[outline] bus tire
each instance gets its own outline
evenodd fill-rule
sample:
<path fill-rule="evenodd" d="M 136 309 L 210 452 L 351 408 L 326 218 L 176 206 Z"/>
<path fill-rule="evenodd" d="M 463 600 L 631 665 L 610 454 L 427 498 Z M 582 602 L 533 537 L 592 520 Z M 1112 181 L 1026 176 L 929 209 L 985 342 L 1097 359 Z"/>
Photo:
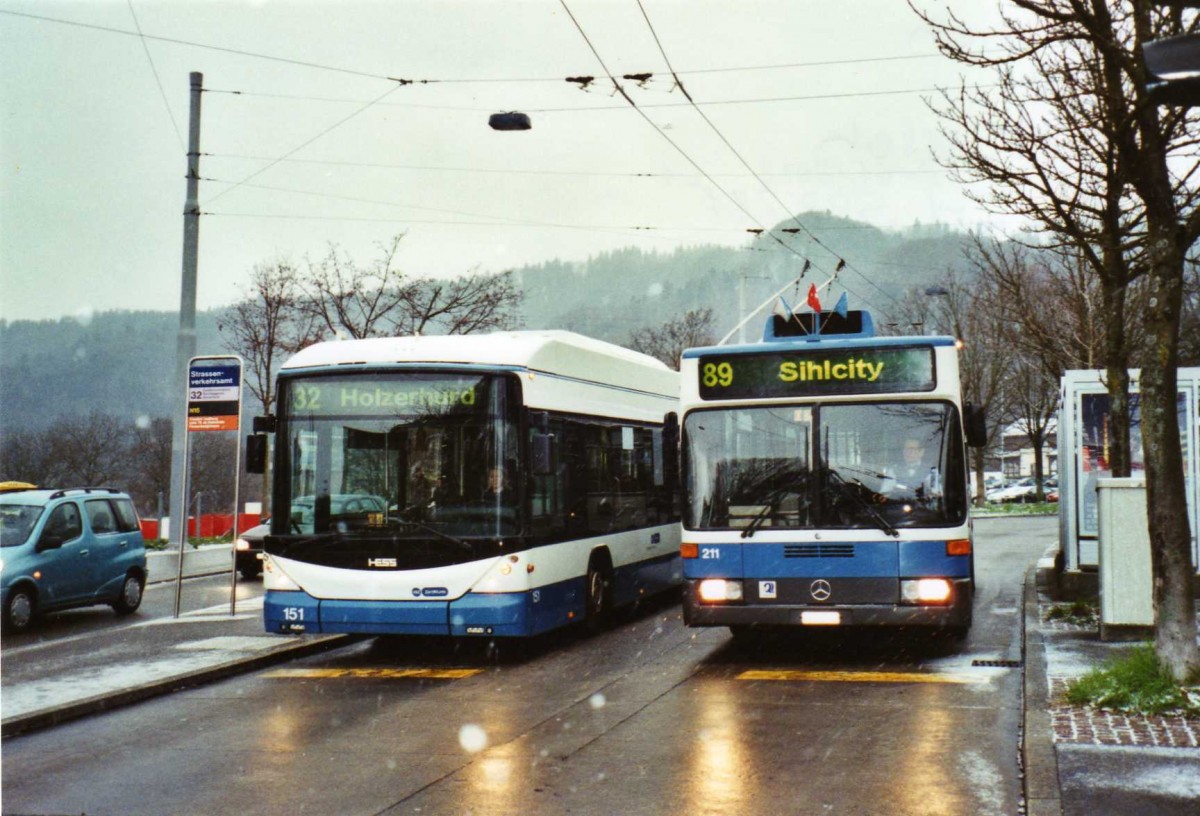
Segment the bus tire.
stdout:
<path fill-rule="evenodd" d="M 585 581 L 585 624 L 588 631 L 594 634 L 605 630 L 611 625 L 613 609 L 613 573 L 609 557 L 606 553 L 597 550 L 590 558 Z"/>

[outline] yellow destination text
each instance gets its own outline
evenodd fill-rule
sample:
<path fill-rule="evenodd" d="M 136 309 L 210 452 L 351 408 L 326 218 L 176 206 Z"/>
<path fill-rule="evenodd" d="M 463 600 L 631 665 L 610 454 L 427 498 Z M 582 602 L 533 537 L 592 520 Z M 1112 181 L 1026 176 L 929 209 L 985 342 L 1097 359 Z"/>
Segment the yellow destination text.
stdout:
<path fill-rule="evenodd" d="M 882 374 L 885 366 L 884 362 L 874 362 L 863 359 L 848 358 L 843 362 L 836 362 L 826 359 L 822 361 L 812 360 L 792 361 L 782 362 L 779 367 L 778 378 L 783 382 L 835 380 L 863 380 L 874 383 Z"/>
<path fill-rule="evenodd" d="M 378 409 L 396 408 L 403 409 L 449 408 L 457 406 L 473 406 L 476 401 L 475 387 L 465 389 L 445 388 L 438 389 L 430 388 L 408 389 L 377 387 L 372 388 L 352 387 L 342 387 L 340 391 L 340 407 L 347 410 Z"/>

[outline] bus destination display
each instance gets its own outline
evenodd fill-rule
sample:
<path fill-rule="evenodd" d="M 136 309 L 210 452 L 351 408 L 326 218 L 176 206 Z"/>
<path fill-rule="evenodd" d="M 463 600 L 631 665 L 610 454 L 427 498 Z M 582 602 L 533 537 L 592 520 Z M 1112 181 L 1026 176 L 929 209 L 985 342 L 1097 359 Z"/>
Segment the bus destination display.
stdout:
<path fill-rule="evenodd" d="M 482 378 L 435 378 L 412 377 L 381 378 L 376 380 L 319 378 L 291 382 L 289 407 L 293 414 L 341 415 L 387 415 L 438 414 L 461 409 L 473 409 L 481 400 Z"/>
<path fill-rule="evenodd" d="M 698 360 L 699 392 L 702 399 L 732 399 L 930 391 L 935 387 L 934 357 L 933 348 L 891 348 L 772 352 L 757 354 L 709 355 Z"/>

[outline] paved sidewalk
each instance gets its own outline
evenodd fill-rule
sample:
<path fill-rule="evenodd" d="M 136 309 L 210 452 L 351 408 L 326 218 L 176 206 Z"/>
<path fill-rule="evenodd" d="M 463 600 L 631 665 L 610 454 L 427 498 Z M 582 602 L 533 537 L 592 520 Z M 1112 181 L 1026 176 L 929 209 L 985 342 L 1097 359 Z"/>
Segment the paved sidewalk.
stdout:
<path fill-rule="evenodd" d="M 139 620 L 134 616 L 128 625 L 6 650 L 3 654 L 3 683 L 0 688 L 0 735 L 7 737 L 276 664 L 348 643 L 353 638 L 343 635 L 284 636 L 264 633 L 262 621 L 262 597 L 237 603 L 237 614 L 230 616 L 228 603 L 182 614 L 179 618 L 163 617 Z M 229 547 L 210 555 L 198 553 L 186 569 L 188 577 L 228 570 Z M 172 578 L 178 563 L 173 554 L 154 554 L 170 560 L 170 570 L 160 567 L 151 577 Z"/>
<path fill-rule="evenodd" d="M 1026 580 L 1025 648 L 1026 656 L 1024 759 L 1025 763 L 1027 812 L 1031 816 L 1150 816 L 1196 816 L 1200 811 L 1200 718 L 1129 716 L 1070 705 L 1064 697 L 1068 683 L 1125 651 L 1133 644 L 1100 641 L 1098 628 L 1045 620 L 1053 603 L 1031 569 Z"/>

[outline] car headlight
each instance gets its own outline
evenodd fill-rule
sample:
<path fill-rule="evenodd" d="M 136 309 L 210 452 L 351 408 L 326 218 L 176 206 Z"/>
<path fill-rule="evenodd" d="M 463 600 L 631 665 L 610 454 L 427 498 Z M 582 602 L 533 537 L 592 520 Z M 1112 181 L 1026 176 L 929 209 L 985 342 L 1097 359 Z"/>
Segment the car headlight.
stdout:
<path fill-rule="evenodd" d="M 240 537 L 235 541 L 235 546 L 236 550 L 241 551 L 247 551 L 251 549 L 250 543 L 245 539 Z"/>

